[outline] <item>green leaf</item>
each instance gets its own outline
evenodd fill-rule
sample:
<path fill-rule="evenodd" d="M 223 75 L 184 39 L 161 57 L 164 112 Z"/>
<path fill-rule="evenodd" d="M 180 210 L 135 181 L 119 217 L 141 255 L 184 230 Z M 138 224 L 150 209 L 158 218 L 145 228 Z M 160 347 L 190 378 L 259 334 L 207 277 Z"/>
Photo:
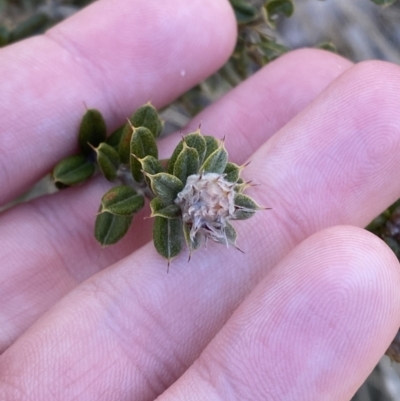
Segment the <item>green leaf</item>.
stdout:
<path fill-rule="evenodd" d="M 125 125 L 122 125 L 113 132 L 111 134 L 106 140 L 106 143 L 111 146 L 118 151 L 121 140 L 121 139 Z"/>
<path fill-rule="evenodd" d="M 50 20 L 49 16 L 44 13 L 36 13 L 18 25 L 15 29 L 11 31 L 10 36 L 10 43 L 41 33 L 49 26 Z"/>
<path fill-rule="evenodd" d="M 102 173 L 107 180 L 111 181 L 115 180 L 117 176 L 117 172 L 120 164 L 120 161 L 118 153 L 114 148 L 104 142 L 99 145 L 99 147 L 95 149 L 97 156 L 97 162 Z"/>
<path fill-rule="evenodd" d="M 269 19 L 272 20 L 277 17 L 278 14 L 282 14 L 286 16 L 286 17 L 290 17 L 293 14 L 294 10 L 294 6 L 292 0 L 273 0 L 268 2 L 265 6 L 268 16 Z"/>
<path fill-rule="evenodd" d="M 249 197 L 245 195 L 241 194 L 237 194 L 234 199 L 235 207 L 234 219 L 237 220 L 244 220 L 249 218 L 253 216 L 257 210 L 260 210 L 260 207 Z"/>
<path fill-rule="evenodd" d="M 101 212 L 108 212 L 116 215 L 127 216 L 137 213 L 141 209 L 142 209 L 145 203 L 144 197 L 136 192 L 133 188 L 125 185 L 121 185 L 111 189 L 102 197 L 101 206 Z"/>
<path fill-rule="evenodd" d="M 212 153 L 205 161 L 201 167 L 199 171 L 210 172 L 220 174 L 222 174 L 226 167 L 228 159 L 228 154 L 222 141 L 219 148 Z"/>
<path fill-rule="evenodd" d="M 226 241 L 221 240 L 220 243 L 225 243 L 227 246 L 232 245 L 236 246 L 237 235 L 236 231 L 232 225 L 230 223 L 226 222 L 225 224 L 226 224 L 224 229 L 225 239 Z"/>
<path fill-rule="evenodd" d="M 175 204 L 171 204 L 167 206 L 164 206 L 163 202 L 157 197 L 150 202 L 150 206 L 152 213 L 151 212 L 151 217 L 162 216 L 160 217 L 169 218 L 176 218 L 180 216 L 181 214 L 181 210 L 179 206 Z"/>
<path fill-rule="evenodd" d="M 259 13 L 257 9 L 246 1 L 244 0 L 230 0 L 232 7 L 233 7 L 238 24 L 246 24 L 255 20 L 256 20 L 259 15 Z"/>
<path fill-rule="evenodd" d="M 173 152 L 171 157 L 168 163 L 167 172 L 172 175 L 174 171 L 174 166 L 177 159 L 183 149 L 183 142 L 185 142 L 187 146 L 196 149 L 201 164 L 205 158 L 206 150 L 206 146 L 207 146 L 205 138 L 201 135 L 200 131 L 196 131 L 196 132 L 186 135 L 178 144 Z"/>
<path fill-rule="evenodd" d="M 197 232 L 193 240 L 191 239 L 190 232 L 190 226 L 185 223 L 183 223 L 183 232 L 185 241 L 189 249 L 189 261 L 194 251 L 200 248 L 202 242 L 202 238 L 201 234 Z"/>
<path fill-rule="evenodd" d="M 153 228 L 153 239 L 155 247 L 158 253 L 162 256 L 167 259 L 169 264 L 170 260 L 175 257 L 181 252 L 183 245 L 183 240 L 182 223 L 181 219 L 169 219 L 161 217 L 156 217 Z"/>
<path fill-rule="evenodd" d="M 219 148 L 219 143 L 217 139 L 211 136 L 204 136 L 204 137 L 206 144 L 206 152 L 204 156 L 204 160 L 206 160 L 213 152 Z"/>
<path fill-rule="evenodd" d="M 397 1 L 395 0 L 370 0 L 374 3 L 381 6 L 386 7 L 387 7 L 395 3 Z"/>
<path fill-rule="evenodd" d="M 99 111 L 95 109 L 88 109 L 84 115 L 81 121 L 79 132 L 78 141 L 80 149 L 82 153 L 87 155 L 91 153 L 93 148 L 98 146 L 102 142 L 106 141 L 106 135 L 107 131 L 106 126 L 104 119 Z"/>
<path fill-rule="evenodd" d="M 164 170 L 160 161 L 156 158 L 152 156 L 147 156 L 139 160 L 142 168 L 142 170 L 145 172 L 152 175 L 164 172 Z"/>
<path fill-rule="evenodd" d="M 120 137 L 120 141 L 118 147 L 118 151 L 121 162 L 121 163 L 125 164 L 129 164 L 130 160 L 130 146 L 132 134 L 134 129 L 130 123 L 128 123 L 123 126 L 122 132 Z"/>
<path fill-rule="evenodd" d="M 130 148 L 131 155 L 130 160 L 131 172 L 134 179 L 138 182 L 143 181 L 142 166 L 139 160 L 147 156 L 152 156 L 157 159 L 158 155 L 158 151 L 156 142 L 155 138 L 148 128 L 142 127 L 134 128 L 131 139 Z"/>
<path fill-rule="evenodd" d="M 126 216 L 116 215 L 108 212 L 104 212 L 97 215 L 95 226 L 95 238 L 101 245 L 105 246 L 109 245 L 114 244 L 120 240 L 127 232 L 132 222 L 133 216 Z"/>
<path fill-rule="evenodd" d="M 141 165 L 141 169 L 146 173 L 153 175 L 163 172 L 164 172 L 164 168 L 162 166 L 161 162 L 156 158 L 152 156 L 146 156 L 145 158 L 139 159 L 138 159 Z M 145 179 L 146 181 L 148 186 L 151 187 L 151 182 L 149 178 L 145 175 Z"/>
<path fill-rule="evenodd" d="M 59 162 L 54 169 L 53 174 L 53 178 L 57 187 L 61 189 L 70 186 L 79 184 L 89 179 L 93 175 L 95 171 L 95 167 L 92 163 L 87 160 L 85 156 L 81 155 L 75 155 L 64 159 Z"/>
<path fill-rule="evenodd" d="M 150 130 L 150 131 L 156 139 L 162 132 L 163 124 L 155 108 L 151 103 L 147 103 L 147 104 L 137 109 L 130 119 L 131 122 L 134 127 L 144 127 Z"/>
<path fill-rule="evenodd" d="M 199 162 L 199 156 L 197 150 L 191 147 L 187 146 L 186 142 L 183 143 L 183 148 L 175 162 L 173 175 L 180 179 L 181 183 L 186 183 L 187 177 L 198 173 L 200 163 Z"/>
<path fill-rule="evenodd" d="M 162 201 L 165 206 L 169 204 L 173 203 L 176 198 L 178 193 L 184 188 L 183 183 L 176 177 L 167 173 L 160 173 L 153 175 L 147 174 L 146 176 L 150 178 L 152 190 L 157 197 Z"/>
<path fill-rule="evenodd" d="M 224 173 L 225 175 L 226 173 L 225 180 L 230 182 L 235 183 L 238 181 L 240 173 L 240 167 L 234 163 L 228 162 L 225 168 Z"/>

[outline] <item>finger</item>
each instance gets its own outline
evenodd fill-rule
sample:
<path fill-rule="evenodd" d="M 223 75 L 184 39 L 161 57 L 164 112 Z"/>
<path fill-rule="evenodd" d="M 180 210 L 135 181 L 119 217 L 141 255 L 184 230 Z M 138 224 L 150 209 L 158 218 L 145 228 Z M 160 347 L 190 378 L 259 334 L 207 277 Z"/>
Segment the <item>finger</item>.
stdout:
<path fill-rule="evenodd" d="M 0 220 L 0 248 L 3 260 L 2 275 L 0 324 L 2 328 L 0 336 L 0 351 L 4 349 L 41 314 L 75 286 L 102 268 L 111 264 L 137 249 L 150 239 L 152 221 L 142 219 L 150 213 L 146 210 L 135 217 L 135 228 L 118 244 L 101 251 L 93 236 L 94 221 L 100 199 L 108 186 L 97 181 L 82 188 L 70 189 L 15 208 L 4 215 Z M 194 122 L 202 121 L 209 133 L 220 137 L 229 132 L 228 148 L 233 159 L 238 162 L 243 161 L 269 137 L 285 124 L 303 108 L 339 74 L 351 65 L 347 60 L 330 53 L 313 50 L 301 50 L 282 57 L 269 65 L 202 113 Z M 178 134 L 165 139 L 160 145 L 162 152 L 175 146 Z M 20 249 L 31 249 L 29 263 Z M 230 118 L 219 118 L 227 114 Z M 258 109 L 266 111 L 254 113 Z"/>
<path fill-rule="evenodd" d="M 193 259 L 189 269 L 184 256 L 176 259 L 169 275 L 165 274 L 166 266 L 155 253 L 152 245 L 148 244 L 118 263 L 91 278 L 65 297 L 12 345 L 0 358 L 0 375 L 3 379 L 1 390 L 6 396 L 16 391 L 32 394 L 40 393 L 41 400 L 52 399 L 55 392 L 64 394 L 64 400 L 71 399 L 76 393 L 88 395 L 90 399 L 125 399 L 149 400 L 158 395 L 189 367 L 255 285 L 298 243 L 319 229 L 343 222 L 354 225 L 363 225 L 368 217 L 372 219 L 380 205 L 390 203 L 400 192 L 395 179 L 400 156 L 397 121 L 394 117 L 400 83 L 398 67 L 382 63 L 370 62 L 353 67 L 342 75 L 308 107 L 254 154 L 252 166 L 259 166 L 252 171 L 260 182 L 273 182 L 274 186 L 267 186 L 269 200 L 280 199 L 279 192 L 284 190 L 288 199 L 298 199 L 298 204 L 280 202 L 273 211 L 261 213 L 255 218 L 239 225 L 240 246 L 248 252 L 243 256 L 215 244 Z M 376 115 L 376 94 L 369 91 L 378 86 L 382 92 L 378 100 L 386 108 Z M 59 378 L 67 368 L 69 378 L 59 382 Z M 339 186 L 337 192 L 332 191 L 332 183 Z M 264 199 L 260 190 L 256 196 Z M 302 178 L 307 171 L 307 179 Z M 295 216 L 303 216 L 304 221 Z M 327 143 L 332 151 L 328 152 Z M 340 177 L 344 184 L 337 181 Z"/>
<path fill-rule="evenodd" d="M 353 65 L 349 61 L 334 54 L 313 49 L 304 49 L 291 52 L 281 57 L 251 77 L 243 84 L 230 92 L 194 118 L 189 124 L 185 131 L 196 130 L 200 124 L 203 133 L 220 137 L 226 137 L 231 158 L 238 164 L 244 163 L 261 144 L 280 129 L 312 101 L 336 78 Z M 169 157 L 176 142 L 167 139 L 168 143 L 162 142 L 162 157 Z"/>
<path fill-rule="evenodd" d="M 159 398 L 160 401 L 199 400 L 267 400 L 350 400 L 380 359 L 396 333 L 400 324 L 400 277 L 398 260 L 388 247 L 376 237 L 369 233 L 356 228 L 339 226 L 319 232 L 300 244 L 262 281 L 246 299 L 189 370 Z"/>
<path fill-rule="evenodd" d="M 91 5 L 82 11 L 49 31 L 43 36 L 33 38 L 2 49 L 0 60 L 0 75 L 8 78 L 0 83 L 2 126 L 0 141 L 0 181 L 5 189 L 0 196 L 0 202 L 4 203 L 13 198 L 46 173 L 62 158 L 76 150 L 76 137 L 79 121 L 85 110 L 85 106 L 98 109 L 104 114 L 108 127 L 112 129 L 125 121 L 135 108 L 150 100 L 158 107 L 163 106 L 218 69 L 226 60 L 234 46 L 236 26 L 232 9 L 226 0 L 196 0 L 188 2 L 181 0 L 167 0 L 161 5 L 157 0 L 102 0 Z"/>

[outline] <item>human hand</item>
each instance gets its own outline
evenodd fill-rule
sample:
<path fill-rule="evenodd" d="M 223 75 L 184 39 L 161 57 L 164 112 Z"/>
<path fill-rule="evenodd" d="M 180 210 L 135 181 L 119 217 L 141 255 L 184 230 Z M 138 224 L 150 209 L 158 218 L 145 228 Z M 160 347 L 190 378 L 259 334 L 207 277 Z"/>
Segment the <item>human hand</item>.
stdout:
<path fill-rule="evenodd" d="M 82 187 L 69 189 L 10 209 L 0 216 L 1 275 L 0 296 L 0 399 L 8 401 L 47 400 L 171 400 L 348 400 L 371 371 L 400 326 L 399 272 L 397 259 L 379 239 L 361 229 L 340 224 L 362 227 L 400 195 L 396 179 L 400 158 L 397 114 L 400 73 L 396 66 L 374 61 L 356 66 L 338 56 L 317 50 L 300 50 L 279 58 L 195 118 L 185 132 L 195 129 L 201 121 L 203 133 L 226 138 L 226 146 L 236 164 L 253 160 L 242 175 L 261 184 L 250 192 L 260 205 L 273 207 L 272 211 L 259 212 L 253 219 L 237 223 L 239 246 L 246 251 L 245 256 L 217 245 L 197 252 L 188 265 L 184 256 L 175 259 L 167 275 L 165 262 L 149 243 L 150 223 L 138 215 L 135 226 L 120 243 L 101 252 L 93 237 L 94 217 L 106 184 L 96 179 Z M 50 169 L 61 158 L 73 152 L 84 103 L 102 111 L 110 127 L 118 126 L 136 107 L 151 99 L 158 108 L 163 106 L 216 69 L 227 59 L 235 41 L 234 18 L 224 0 L 167 0 L 160 5 L 156 0 L 114 1 L 102 0 L 54 29 L 44 38 L 37 38 L 2 49 L 0 58 L 3 128 L 0 136 L 2 203 L 13 198 Z M 179 138 L 176 134 L 159 142 L 161 150 L 167 157 Z"/>

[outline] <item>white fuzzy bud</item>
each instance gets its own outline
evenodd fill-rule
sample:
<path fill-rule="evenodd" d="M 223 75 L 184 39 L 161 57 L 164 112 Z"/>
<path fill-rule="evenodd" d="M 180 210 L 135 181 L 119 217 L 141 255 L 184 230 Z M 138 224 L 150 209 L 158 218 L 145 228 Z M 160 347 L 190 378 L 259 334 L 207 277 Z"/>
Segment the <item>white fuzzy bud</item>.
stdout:
<path fill-rule="evenodd" d="M 181 208 L 183 222 L 189 225 L 190 229 L 190 236 L 193 241 L 197 233 L 202 234 L 211 239 L 218 242 L 226 242 L 225 227 L 228 220 L 234 217 L 235 209 L 234 199 L 235 195 L 234 189 L 236 184 L 229 182 L 224 179 L 224 175 L 213 173 L 204 173 L 188 176 L 185 187 L 177 196 L 175 203 Z"/>

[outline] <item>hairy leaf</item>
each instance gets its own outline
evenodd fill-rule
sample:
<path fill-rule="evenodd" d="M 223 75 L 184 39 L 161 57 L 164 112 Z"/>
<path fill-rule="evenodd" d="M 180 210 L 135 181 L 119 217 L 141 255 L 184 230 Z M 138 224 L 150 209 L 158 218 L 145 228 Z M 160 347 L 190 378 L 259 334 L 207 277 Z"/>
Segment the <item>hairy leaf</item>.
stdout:
<path fill-rule="evenodd" d="M 173 175 L 180 179 L 182 183 L 185 183 L 187 179 L 190 175 L 197 174 L 199 169 L 200 162 L 199 161 L 199 156 L 197 150 L 188 146 L 184 141 L 182 150 L 177 158 L 175 162 L 174 167 Z"/>
<path fill-rule="evenodd" d="M 97 149 L 96 147 L 97 162 L 102 173 L 107 180 L 112 181 L 117 177 L 117 172 L 120 164 L 120 160 L 118 152 L 114 148 L 107 144 L 108 143 L 102 142 Z"/>
<path fill-rule="evenodd" d="M 53 171 L 53 178 L 56 186 L 61 189 L 70 186 L 79 184 L 89 179 L 93 175 L 95 171 L 95 167 L 92 163 L 87 160 L 85 156 L 81 155 L 74 155 L 66 158 L 60 161 L 56 166 Z"/>
<path fill-rule="evenodd" d="M 106 141 L 106 131 L 107 133 L 106 125 L 104 119 L 102 115 L 98 110 L 94 109 L 88 109 L 82 118 L 79 130 L 78 142 L 81 150 L 86 155 L 92 153 L 92 147 L 96 147 L 102 142 Z"/>
<path fill-rule="evenodd" d="M 234 163 L 228 162 L 223 173 L 226 174 L 225 179 L 227 181 L 232 182 L 234 183 L 238 181 L 240 173 L 240 167 Z"/>
<path fill-rule="evenodd" d="M 121 140 L 125 125 L 122 125 L 114 131 L 111 134 L 106 140 L 106 143 L 111 146 L 116 150 L 118 151 Z"/>
<path fill-rule="evenodd" d="M 185 142 L 187 146 L 193 148 L 197 151 L 199 160 L 200 160 L 200 165 L 204 159 L 206 151 L 206 143 L 205 138 L 201 135 L 200 131 L 196 131 L 196 132 L 186 135 L 178 144 L 172 154 L 169 160 L 167 170 L 168 174 L 173 174 L 174 170 L 174 166 L 178 157 L 183 149 L 183 143 Z"/>
<path fill-rule="evenodd" d="M 168 260 L 168 265 L 172 258 L 176 256 L 181 252 L 183 245 L 183 240 L 182 223 L 181 219 L 169 219 L 161 217 L 156 217 L 153 228 L 153 239 L 155 247 L 159 254 Z"/>
<path fill-rule="evenodd" d="M 121 185 L 111 189 L 102 197 L 101 206 L 101 212 L 108 212 L 117 215 L 128 216 L 133 214 L 137 212 L 142 209 L 145 203 L 144 197 L 136 192 L 133 188 L 125 185 Z"/>
<path fill-rule="evenodd" d="M 235 197 L 234 201 L 235 205 L 235 217 L 234 219 L 238 220 L 242 220 L 247 219 L 253 216 L 257 210 L 260 210 L 260 207 L 249 197 L 243 194 L 237 194 Z"/>
<path fill-rule="evenodd" d="M 222 174 L 226 167 L 228 159 L 228 154 L 222 143 L 221 143 L 218 149 L 213 152 L 205 161 L 201 167 L 199 171 L 210 172 L 220 174 Z"/>
<path fill-rule="evenodd" d="M 230 0 L 231 3 L 235 13 L 236 19 L 239 25 L 240 24 L 246 24 L 253 21 L 257 18 L 259 13 L 257 9 L 252 5 L 247 2 L 249 1 L 243 0 Z"/>
<path fill-rule="evenodd" d="M 144 158 L 147 156 L 158 157 L 158 151 L 156 142 L 155 138 L 148 128 L 143 127 L 139 127 L 134 129 L 131 139 L 130 150 L 131 153 L 130 160 L 131 171 L 132 175 L 137 182 L 143 181 L 142 167 L 141 163 L 138 159 Z"/>
<path fill-rule="evenodd" d="M 236 246 L 237 233 L 233 226 L 229 223 L 227 222 L 225 223 L 224 232 L 224 237 L 222 238 L 216 238 L 215 241 L 221 244 L 225 244 L 228 248 L 230 244 Z"/>
<path fill-rule="evenodd" d="M 180 216 L 181 214 L 181 210 L 179 206 L 175 204 L 174 203 L 166 206 L 165 207 L 163 203 L 159 198 L 155 197 L 150 203 L 151 212 L 151 217 L 160 216 L 166 218 L 176 218 Z"/>
<path fill-rule="evenodd" d="M 128 123 L 123 126 L 122 131 L 120 138 L 118 147 L 118 151 L 120 159 L 123 164 L 129 164 L 130 158 L 130 146 L 132 134 L 134 129 L 133 129 L 132 125 Z"/>
<path fill-rule="evenodd" d="M 200 248 L 202 242 L 202 238 L 200 233 L 197 232 L 193 240 L 191 239 L 190 234 L 190 226 L 185 223 L 183 223 L 183 232 L 185 241 L 189 249 L 189 261 L 194 251 Z"/>
<path fill-rule="evenodd" d="M 150 131 L 156 139 L 162 132 L 163 124 L 154 106 L 149 103 L 146 104 L 135 111 L 135 113 L 131 116 L 130 120 L 133 126 L 137 128 L 140 127 L 144 127 L 150 130 Z"/>
<path fill-rule="evenodd" d="M 159 173 L 154 175 L 147 174 L 151 182 L 151 188 L 155 195 L 159 198 L 162 203 L 166 206 L 174 202 L 176 198 L 178 193 L 184 188 L 183 183 L 176 177 L 167 173 Z"/>
<path fill-rule="evenodd" d="M 95 237 L 99 243 L 105 246 L 113 244 L 119 241 L 127 232 L 132 222 L 133 216 L 126 216 L 116 215 L 108 212 L 104 212 L 97 215 L 95 226 Z"/>
<path fill-rule="evenodd" d="M 204 137 L 206 144 L 206 152 L 204 156 L 204 160 L 206 160 L 214 151 L 218 149 L 219 145 L 219 143 L 217 139 L 211 136 L 204 136 Z"/>

